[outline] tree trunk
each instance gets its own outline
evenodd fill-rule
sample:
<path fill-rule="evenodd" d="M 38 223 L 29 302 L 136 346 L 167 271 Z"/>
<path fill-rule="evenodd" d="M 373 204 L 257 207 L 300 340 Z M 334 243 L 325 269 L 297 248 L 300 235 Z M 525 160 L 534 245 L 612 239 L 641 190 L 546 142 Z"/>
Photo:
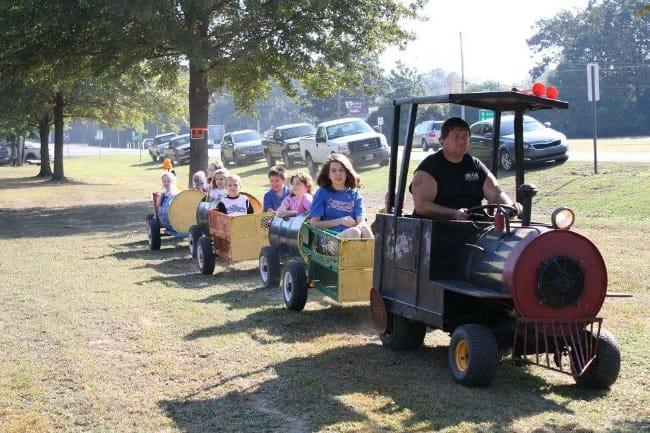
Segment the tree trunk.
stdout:
<path fill-rule="evenodd" d="M 192 186 L 192 175 L 199 170 L 206 170 L 208 163 L 207 131 L 209 93 L 207 85 L 208 73 L 207 67 L 199 67 L 196 60 L 190 59 L 189 66 L 190 79 L 189 80 L 189 103 L 191 140 L 190 163 L 188 186 Z"/>
<path fill-rule="evenodd" d="M 63 132 L 64 124 L 63 115 L 64 103 L 62 95 L 58 92 L 56 92 L 53 111 L 54 115 L 54 126 L 55 130 L 54 143 L 55 147 L 54 152 L 54 173 L 52 179 L 54 181 L 61 181 L 65 180 L 63 165 Z"/>
<path fill-rule="evenodd" d="M 52 172 L 50 164 L 49 151 L 49 142 L 50 120 L 51 122 L 50 112 L 48 111 L 43 114 L 39 120 L 39 132 L 41 148 L 40 150 L 41 156 L 41 161 L 40 170 L 37 177 L 45 178 L 49 178 L 52 176 Z"/>

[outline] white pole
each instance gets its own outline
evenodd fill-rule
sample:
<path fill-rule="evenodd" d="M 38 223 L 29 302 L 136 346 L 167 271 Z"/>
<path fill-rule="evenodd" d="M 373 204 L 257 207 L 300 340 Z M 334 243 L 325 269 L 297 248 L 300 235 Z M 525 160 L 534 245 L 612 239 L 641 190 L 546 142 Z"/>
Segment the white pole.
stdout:
<path fill-rule="evenodd" d="M 464 65 L 463 47 L 462 32 L 459 32 L 460 41 L 460 45 L 461 67 L 461 93 L 465 93 Z M 461 104 L 461 118 L 465 120 L 465 106 Z"/>

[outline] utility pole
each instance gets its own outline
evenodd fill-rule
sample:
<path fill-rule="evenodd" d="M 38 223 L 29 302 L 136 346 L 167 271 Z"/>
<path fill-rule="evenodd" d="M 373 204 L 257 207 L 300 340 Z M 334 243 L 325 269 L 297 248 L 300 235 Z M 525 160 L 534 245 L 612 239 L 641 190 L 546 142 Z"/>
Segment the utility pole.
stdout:
<path fill-rule="evenodd" d="M 459 32 L 460 42 L 460 46 L 461 68 L 461 93 L 465 93 L 464 65 L 463 47 L 462 32 Z M 465 106 L 461 104 L 461 118 L 465 120 Z"/>

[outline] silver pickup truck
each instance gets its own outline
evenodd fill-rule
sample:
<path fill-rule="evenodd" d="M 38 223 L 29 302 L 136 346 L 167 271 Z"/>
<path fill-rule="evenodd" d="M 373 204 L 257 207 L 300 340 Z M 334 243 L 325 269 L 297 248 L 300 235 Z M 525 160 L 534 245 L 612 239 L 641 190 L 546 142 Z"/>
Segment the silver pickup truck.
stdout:
<path fill-rule="evenodd" d="M 342 153 L 349 157 L 355 167 L 364 165 L 379 164 L 383 166 L 388 165 L 390 158 L 390 150 L 385 136 L 377 132 L 363 120 L 358 118 L 344 118 L 324 122 L 318 125 L 315 136 L 300 138 L 300 152 L 302 157 L 312 173 L 316 173 L 319 166 L 333 153 Z"/>

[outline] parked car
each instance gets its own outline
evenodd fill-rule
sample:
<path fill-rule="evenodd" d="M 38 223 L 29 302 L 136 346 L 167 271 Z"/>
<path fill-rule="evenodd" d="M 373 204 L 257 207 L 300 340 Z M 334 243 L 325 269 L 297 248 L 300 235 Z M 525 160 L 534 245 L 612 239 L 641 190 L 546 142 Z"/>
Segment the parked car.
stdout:
<path fill-rule="evenodd" d="M 232 161 L 236 166 L 245 161 L 256 161 L 264 158 L 264 154 L 262 150 L 262 136 L 259 132 L 249 129 L 236 131 L 224 134 L 221 144 L 221 159 L 223 164 L 227 165 Z"/>
<path fill-rule="evenodd" d="M 191 141 L 190 134 L 184 134 L 172 138 L 167 144 L 164 151 L 164 158 L 170 159 L 174 164 L 190 163 L 190 145 Z"/>
<path fill-rule="evenodd" d="M 541 163 L 551 161 L 560 163 L 568 160 L 568 143 L 565 135 L 543 124 L 531 116 L 523 116 L 523 142 L 524 163 Z M 475 123 L 470 126 L 470 153 L 485 163 L 490 164 L 492 154 L 493 128 L 493 119 L 487 119 Z M 512 170 L 517 163 L 514 152 L 514 115 L 503 115 L 501 119 L 500 134 L 500 142 L 498 158 L 499 167 L 505 170 Z"/>
<path fill-rule="evenodd" d="M 423 151 L 427 151 L 430 149 L 436 150 L 440 148 L 440 144 L 439 140 L 442 126 L 444 122 L 440 121 L 427 120 L 417 124 L 414 129 L 412 147 L 422 147 Z"/>
<path fill-rule="evenodd" d="M 306 123 L 295 123 L 293 124 L 281 125 L 274 129 L 272 136 L 262 140 L 262 146 L 268 166 L 272 167 L 278 159 L 282 160 L 284 165 L 288 168 L 293 168 L 296 162 L 302 160 L 299 143 L 300 138 L 315 135 L 316 129 L 313 125 Z"/>
<path fill-rule="evenodd" d="M 149 153 L 153 161 L 163 160 L 164 156 L 164 152 L 168 142 L 173 138 L 178 135 L 175 133 L 165 133 L 154 136 L 153 143 L 149 148 Z"/>
<path fill-rule="evenodd" d="M 11 163 L 12 161 L 12 152 L 10 147 L 5 144 L 0 144 L 0 165 L 7 165 Z"/>
<path fill-rule="evenodd" d="M 26 161 L 30 160 L 31 161 L 41 161 L 41 147 L 40 143 L 28 141 L 25 141 L 24 149 L 23 156 L 24 154 L 23 160 Z"/>

